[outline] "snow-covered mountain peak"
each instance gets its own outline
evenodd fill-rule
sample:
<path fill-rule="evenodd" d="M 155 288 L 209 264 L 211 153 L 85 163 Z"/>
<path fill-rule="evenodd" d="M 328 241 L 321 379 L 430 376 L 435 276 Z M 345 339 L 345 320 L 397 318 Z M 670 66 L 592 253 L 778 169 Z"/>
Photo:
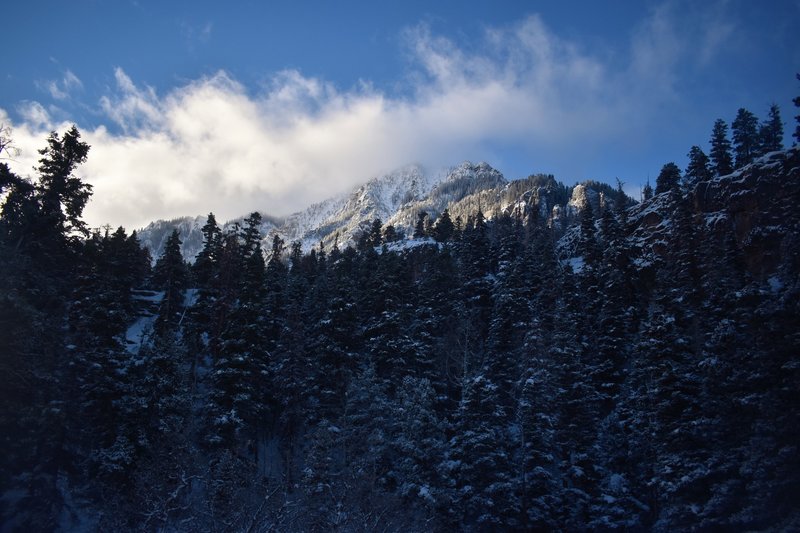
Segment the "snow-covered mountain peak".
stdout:
<path fill-rule="evenodd" d="M 504 180 L 501 173 L 485 162 L 480 162 L 476 164 L 469 161 L 465 161 L 456 166 L 448 168 L 444 173 L 443 179 L 437 180 L 440 182 L 461 180 L 462 179 L 469 179 L 484 178 L 497 179 L 498 177 Z"/>
<path fill-rule="evenodd" d="M 419 164 L 411 164 L 372 178 L 352 191 L 312 205 L 283 219 L 264 217 L 264 247 L 269 248 L 273 235 L 279 235 L 286 243 L 300 240 L 305 251 L 322 242 L 330 246 L 336 239 L 341 247 L 352 242 L 377 219 L 395 226 L 400 233 L 410 234 L 420 212 L 425 211 L 433 220 L 452 203 L 479 192 L 506 186 L 508 182 L 501 173 L 485 162 L 475 163 L 467 161 L 432 174 Z M 202 246 L 202 234 L 199 230 L 205 222 L 206 217 L 198 217 L 189 224 L 183 224 L 180 229 L 184 245 L 184 256 L 191 261 Z M 170 223 L 158 221 L 143 231 L 142 238 L 156 258 L 163 248 L 163 235 Z M 150 237 L 159 228 L 157 239 Z"/>
<path fill-rule="evenodd" d="M 402 167 L 392 172 L 374 178 L 358 188 L 354 194 L 350 196 L 344 209 L 348 211 L 355 209 L 364 213 L 373 212 L 376 218 L 387 219 L 403 205 L 420 199 L 429 193 L 435 182 L 428 176 L 423 167 L 417 164 Z"/>

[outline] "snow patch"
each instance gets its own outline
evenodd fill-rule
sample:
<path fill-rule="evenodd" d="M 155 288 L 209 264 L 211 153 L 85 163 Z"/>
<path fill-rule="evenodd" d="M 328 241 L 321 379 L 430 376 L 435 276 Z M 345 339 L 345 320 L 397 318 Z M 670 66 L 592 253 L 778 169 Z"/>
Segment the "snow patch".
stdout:
<path fill-rule="evenodd" d="M 574 273 L 581 273 L 585 266 L 584 256 L 579 256 L 577 257 L 573 257 L 562 261 L 562 266 L 569 265 Z"/>
<path fill-rule="evenodd" d="M 774 295 L 778 293 L 784 288 L 784 284 L 776 274 L 767 279 L 771 291 Z"/>

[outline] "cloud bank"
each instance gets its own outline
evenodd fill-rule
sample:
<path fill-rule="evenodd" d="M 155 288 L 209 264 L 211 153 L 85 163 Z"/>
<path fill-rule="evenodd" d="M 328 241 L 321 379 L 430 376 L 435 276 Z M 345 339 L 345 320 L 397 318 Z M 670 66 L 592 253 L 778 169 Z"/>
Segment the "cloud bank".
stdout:
<path fill-rule="evenodd" d="M 467 51 L 423 25 L 407 30 L 404 37 L 412 58 L 406 91 L 391 96 L 364 83 L 347 91 L 293 69 L 279 72 L 256 94 L 222 71 L 159 95 L 152 87 L 134 81 L 120 68 L 115 69 L 115 86 L 95 106 L 103 124 L 93 129 L 80 128 L 91 148 L 88 161 L 78 172 L 94 186 L 94 196 L 84 215 L 92 226 L 108 223 L 135 229 L 154 219 L 215 212 L 222 220 L 256 210 L 282 216 L 360 184 L 371 177 L 415 161 L 435 167 L 491 155 L 491 145 L 512 144 L 531 157 L 566 156 L 581 143 L 614 144 L 638 135 L 653 102 L 670 98 L 675 88 L 674 69 L 692 43 L 685 40 L 692 28 L 679 30 L 671 13 L 658 9 L 633 35 L 622 68 L 609 68 L 608 62 L 553 34 L 537 15 L 506 28 L 487 28 L 475 53 Z M 18 110 L 24 121 L 14 125 L 14 141 L 24 154 L 13 164 L 18 172 L 28 174 L 49 130 L 67 127 L 54 122 L 43 105 L 28 101 Z M 724 40 L 728 26 L 711 25 L 692 39 L 708 45 L 702 61 Z M 49 89 L 57 99 L 81 82 L 73 74 Z M 0 108 L 0 121 L 9 123 L 7 114 Z"/>

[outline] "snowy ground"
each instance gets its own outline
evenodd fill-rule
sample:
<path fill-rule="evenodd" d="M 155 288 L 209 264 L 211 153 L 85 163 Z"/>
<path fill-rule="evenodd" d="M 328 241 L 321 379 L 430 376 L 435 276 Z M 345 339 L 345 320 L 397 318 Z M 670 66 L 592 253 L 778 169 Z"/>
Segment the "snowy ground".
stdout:
<path fill-rule="evenodd" d="M 132 354 L 137 354 L 140 350 L 143 343 L 152 333 L 154 324 L 157 317 L 157 311 L 164 297 L 164 292 L 138 290 L 133 293 L 133 299 L 137 301 L 142 308 L 140 316 L 128 329 L 125 336 L 127 351 Z"/>

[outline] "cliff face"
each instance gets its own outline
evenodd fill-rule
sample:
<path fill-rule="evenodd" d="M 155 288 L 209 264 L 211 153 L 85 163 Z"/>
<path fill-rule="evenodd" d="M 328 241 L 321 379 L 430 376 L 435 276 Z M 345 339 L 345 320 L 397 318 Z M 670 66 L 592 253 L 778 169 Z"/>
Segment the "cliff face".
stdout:
<path fill-rule="evenodd" d="M 749 272 L 756 277 L 763 279 L 776 272 L 784 265 L 796 264 L 798 252 L 798 234 L 800 230 L 800 148 L 796 147 L 787 150 L 768 154 L 749 165 L 730 175 L 699 183 L 692 192 L 695 212 L 703 215 L 713 233 L 718 234 L 732 230 Z"/>
<path fill-rule="evenodd" d="M 698 183 L 688 194 L 689 213 L 698 235 L 720 243 L 733 234 L 737 251 L 750 275 L 759 280 L 765 280 L 784 269 L 795 270 L 800 262 L 800 147 L 783 151 L 770 153 L 731 174 Z M 640 266 L 646 266 L 661 258 L 668 257 L 672 248 L 683 239 L 687 238 L 675 224 L 678 207 L 677 197 L 667 191 L 629 209 L 629 241 Z M 699 242 L 699 247 L 708 246 L 711 242 Z"/>

